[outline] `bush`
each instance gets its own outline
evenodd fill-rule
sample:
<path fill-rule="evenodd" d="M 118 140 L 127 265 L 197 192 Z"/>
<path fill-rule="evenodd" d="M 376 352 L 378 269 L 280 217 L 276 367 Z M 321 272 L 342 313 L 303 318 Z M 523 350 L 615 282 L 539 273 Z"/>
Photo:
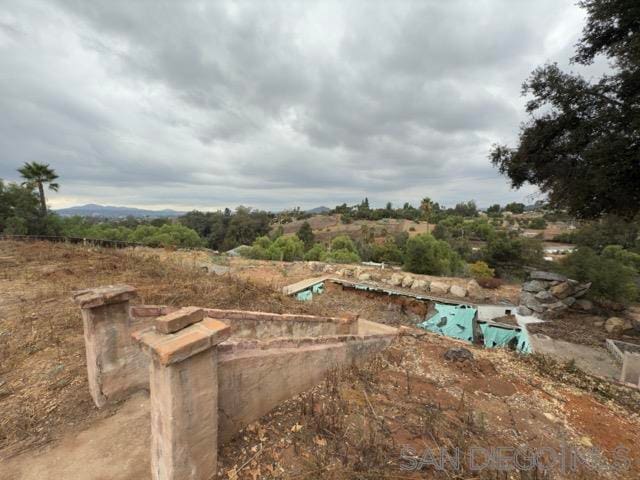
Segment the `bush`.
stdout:
<path fill-rule="evenodd" d="M 602 254 L 603 257 L 613 259 L 625 265 L 634 269 L 636 273 L 640 273 L 640 254 L 626 250 L 622 246 L 618 245 L 608 245 L 603 249 Z"/>
<path fill-rule="evenodd" d="M 323 245 L 319 244 L 315 244 L 305 253 L 304 258 L 305 261 L 323 261 L 326 257 L 326 250 Z"/>
<path fill-rule="evenodd" d="M 477 261 L 469 266 L 471 276 L 477 280 L 481 279 L 490 278 L 494 277 L 495 272 L 494 269 L 490 268 L 486 262 L 481 261 Z"/>
<path fill-rule="evenodd" d="M 533 218 L 528 224 L 528 228 L 532 229 L 541 230 L 545 229 L 547 226 L 547 224 L 543 217 L 536 217 L 538 218 Z"/>
<path fill-rule="evenodd" d="M 539 240 L 517 237 L 511 238 L 504 232 L 500 232 L 489 239 L 484 253 L 486 263 L 493 267 L 512 269 L 518 270 L 525 266 L 536 266 L 542 262 L 542 246 Z"/>
<path fill-rule="evenodd" d="M 331 243 L 330 251 L 339 250 L 346 250 L 352 252 L 357 253 L 356 247 L 353 241 L 349 236 L 345 235 L 339 235 L 334 238 Z"/>
<path fill-rule="evenodd" d="M 326 261 L 330 262 L 339 263 L 355 263 L 360 262 L 361 259 L 357 253 L 346 249 L 332 250 L 326 255 Z"/>
<path fill-rule="evenodd" d="M 444 241 L 435 239 L 431 234 L 420 234 L 408 240 L 406 246 L 405 261 L 404 268 L 408 271 L 419 274 L 448 275 L 454 274 L 462 270 L 463 264 L 458 254 L 452 250 L 448 243 Z"/>
<path fill-rule="evenodd" d="M 589 247 L 580 247 L 562 260 L 561 269 L 566 275 L 581 282 L 593 282 L 588 294 L 595 299 L 603 299 L 625 304 L 632 302 L 638 298 L 638 287 L 636 283 L 636 271 L 618 259 L 598 254 Z"/>
<path fill-rule="evenodd" d="M 268 237 L 264 236 L 256 239 L 246 254 L 250 258 L 263 260 L 286 261 L 302 260 L 304 253 L 304 243 L 296 236 L 285 237 L 281 236 L 272 241 Z"/>
<path fill-rule="evenodd" d="M 374 245 L 372 251 L 371 259 L 375 262 L 384 263 L 396 263 L 401 264 L 405 260 L 401 250 L 393 239 L 388 238 L 383 245 Z"/>

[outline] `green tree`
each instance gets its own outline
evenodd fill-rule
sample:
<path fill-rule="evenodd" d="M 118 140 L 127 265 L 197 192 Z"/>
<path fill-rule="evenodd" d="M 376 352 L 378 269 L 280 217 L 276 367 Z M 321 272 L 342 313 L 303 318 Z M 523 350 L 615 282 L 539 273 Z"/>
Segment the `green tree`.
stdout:
<path fill-rule="evenodd" d="M 512 202 L 505 205 L 504 210 L 516 214 L 520 214 L 524 212 L 525 206 L 523 203 L 516 202 Z"/>
<path fill-rule="evenodd" d="M 494 236 L 490 237 L 484 252 L 485 259 L 488 264 L 499 269 L 521 271 L 523 266 L 536 266 L 540 264 L 542 260 L 542 246 L 540 241 L 533 239 L 518 237 L 511 237 L 505 232 L 497 232 Z"/>
<path fill-rule="evenodd" d="M 477 261 L 469 266 L 470 273 L 472 277 L 476 279 L 493 278 L 495 273 L 494 269 L 489 267 L 486 262 L 482 261 Z"/>
<path fill-rule="evenodd" d="M 427 223 L 427 233 L 429 233 L 429 226 L 428 224 L 430 220 L 434 205 L 432 200 L 428 197 L 424 197 L 421 201 L 420 205 L 420 209 L 422 217 Z"/>
<path fill-rule="evenodd" d="M 309 250 L 314 244 L 315 240 L 315 236 L 310 225 L 308 221 L 304 221 L 301 226 L 297 233 L 297 237 L 303 242 L 305 246 L 305 250 Z"/>
<path fill-rule="evenodd" d="M 492 215 L 496 215 L 500 213 L 501 212 L 501 208 L 499 204 L 494 204 L 487 208 L 487 214 Z"/>
<path fill-rule="evenodd" d="M 37 188 L 39 193 L 40 207 L 43 214 L 46 214 L 47 210 L 45 195 L 44 190 L 44 185 L 47 184 L 49 189 L 57 192 L 59 189 L 59 184 L 54 182 L 58 177 L 54 170 L 47 164 L 43 164 L 35 162 L 26 162 L 23 167 L 19 168 L 18 171 L 25 180 L 23 184 L 31 188 Z"/>
<path fill-rule="evenodd" d="M 452 250 L 448 243 L 444 241 L 435 239 L 431 234 L 421 234 L 411 238 L 407 241 L 405 257 L 405 269 L 413 273 L 439 275 L 449 275 L 457 273 L 462 269 L 463 264 L 458 254 Z"/>
<path fill-rule="evenodd" d="M 317 243 L 311 247 L 304 255 L 304 261 L 323 261 L 326 257 L 326 250 L 322 244 Z"/>
<path fill-rule="evenodd" d="M 55 215 L 44 215 L 40 208 L 39 198 L 32 187 L 17 184 L 11 182 L 6 184 L 0 179 L 0 232 L 7 234 L 52 235 L 60 235 L 60 219 Z"/>
<path fill-rule="evenodd" d="M 552 207 L 567 209 L 569 213 L 580 218 L 597 218 L 606 212 L 632 219 L 640 210 L 640 168 L 638 162 L 640 154 L 640 3 L 636 0 L 584 0 L 579 3 L 587 12 L 586 25 L 572 61 L 582 65 L 590 65 L 598 55 L 607 58 L 612 67 L 611 71 L 594 81 L 577 74 L 563 72 L 556 64 L 546 65 L 535 70 L 524 84 L 523 94 L 530 96 L 526 109 L 531 116 L 530 121 L 522 126 L 517 147 L 513 148 L 496 144 L 490 154 L 491 162 L 511 179 L 512 186 L 518 188 L 527 183 L 538 186 L 548 197 Z"/>
<path fill-rule="evenodd" d="M 353 241 L 349 236 L 345 235 L 339 235 L 334 238 L 331 243 L 330 251 L 341 250 L 346 250 L 352 252 L 357 253 L 357 249 Z"/>
<path fill-rule="evenodd" d="M 625 304 L 635 301 L 638 297 L 637 275 L 635 270 L 614 257 L 609 257 L 605 255 L 599 255 L 589 247 L 580 247 L 563 259 L 561 266 L 563 273 L 574 279 L 586 282 L 593 282 L 588 294 L 595 299 L 606 299 Z"/>

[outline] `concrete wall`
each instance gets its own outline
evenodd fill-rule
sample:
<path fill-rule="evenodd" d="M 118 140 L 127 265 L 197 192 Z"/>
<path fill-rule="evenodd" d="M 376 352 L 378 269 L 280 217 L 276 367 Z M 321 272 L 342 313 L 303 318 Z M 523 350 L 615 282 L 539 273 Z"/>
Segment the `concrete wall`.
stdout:
<path fill-rule="evenodd" d="M 366 336 L 334 337 L 322 343 L 312 341 L 294 346 L 283 345 L 279 347 L 242 349 L 221 354 L 219 361 L 219 388 L 218 392 L 219 410 L 219 442 L 223 443 L 229 440 L 243 427 L 266 414 L 283 401 L 311 388 L 322 380 L 331 369 L 360 362 L 388 346 L 392 336 Z"/>
<path fill-rule="evenodd" d="M 622 383 L 629 384 L 637 388 L 640 388 L 640 354 L 636 353 L 624 352 L 623 357 L 623 362 L 621 376 L 620 380 Z"/>
<path fill-rule="evenodd" d="M 221 416 L 221 438 L 228 439 L 238 429 L 265 414 L 283 400 L 311 387 L 320 381 L 327 372 L 334 367 L 360 361 L 387 346 L 396 334 L 395 328 L 351 316 L 342 318 L 212 309 L 202 309 L 207 317 L 218 319 L 230 327 L 230 338 L 217 346 L 220 356 L 218 369 Z M 130 306 L 130 302 L 135 296 L 135 287 L 120 285 L 82 291 L 74 293 L 74 300 L 81 308 L 83 318 L 90 390 L 95 403 L 99 407 L 125 399 L 134 392 L 149 388 L 149 359 L 133 339 L 152 327 L 157 318 L 177 311 L 176 307 L 149 305 Z"/>
<path fill-rule="evenodd" d="M 218 446 L 233 437 L 240 429 L 264 415 L 283 401 L 309 389 L 322 380 L 331 369 L 361 362 L 390 344 L 396 334 L 397 329 L 351 316 L 344 318 L 320 317 L 187 307 L 180 309 L 161 306 L 130 306 L 129 302 L 135 295 L 135 289 L 127 284 L 77 292 L 73 300 L 81 307 L 84 326 L 89 382 L 92 397 L 98 407 L 123 399 L 139 389 L 151 389 L 151 471 L 153 480 L 208 480 L 216 475 Z"/>

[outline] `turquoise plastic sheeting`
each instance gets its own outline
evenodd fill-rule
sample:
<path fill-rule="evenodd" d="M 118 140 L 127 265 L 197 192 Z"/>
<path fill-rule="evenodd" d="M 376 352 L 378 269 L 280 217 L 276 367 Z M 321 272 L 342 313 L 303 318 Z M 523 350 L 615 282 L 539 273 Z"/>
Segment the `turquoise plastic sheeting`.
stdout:
<path fill-rule="evenodd" d="M 453 305 L 435 304 L 436 312 L 432 317 L 417 325 L 419 327 L 429 331 L 450 337 L 472 342 L 473 340 L 473 321 L 477 312 L 476 308 L 464 305 Z"/>
<path fill-rule="evenodd" d="M 478 310 L 473 307 L 462 305 L 453 305 L 435 304 L 436 312 L 432 317 L 417 325 L 417 326 L 426 330 L 446 336 L 470 342 L 474 342 L 474 319 Z M 484 347 L 489 348 L 506 347 L 511 344 L 515 344 L 516 349 L 523 353 L 531 353 L 531 347 L 529 338 L 526 328 L 506 328 L 482 322 L 479 327 L 484 339 Z"/>
<path fill-rule="evenodd" d="M 302 301 L 311 301 L 313 297 L 313 292 L 309 289 L 296 293 L 296 299 Z"/>
<path fill-rule="evenodd" d="M 528 335 L 526 329 L 509 329 L 489 324 L 480 324 L 480 330 L 482 331 L 484 338 L 484 344 L 486 348 L 506 347 L 515 340 L 516 351 L 517 350 L 523 353 L 531 353 L 531 348 Z"/>
<path fill-rule="evenodd" d="M 519 339 L 520 331 L 513 329 L 507 329 L 488 324 L 480 324 L 480 330 L 482 331 L 484 338 L 484 345 L 488 348 L 492 348 L 506 346 L 515 339 Z"/>
<path fill-rule="evenodd" d="M 312 293 L 315 294 L 322 294 L 324 291 L 324 283 L 320 283 L 313 285 L 311 288 Z"/>

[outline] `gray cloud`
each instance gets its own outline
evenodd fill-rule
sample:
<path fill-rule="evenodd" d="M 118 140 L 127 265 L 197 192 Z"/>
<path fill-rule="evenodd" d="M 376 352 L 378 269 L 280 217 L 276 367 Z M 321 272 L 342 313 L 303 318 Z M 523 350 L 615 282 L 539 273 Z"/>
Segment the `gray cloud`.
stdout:
<path fill-rule="evenodd" d="M 0 178 L 17 179 L 15 170 L 23 161 L 48 161 L 60 173 L 61 193 L 50 196 L 54 205 L 93 202 L 136 205 L 212 208 L 242 204 L 268 208 L 354 202 L 367 195 L 374 203 L 416 201 L 426 194 L 446 204 L 474 198 L 482 205 L 525 198 L 533 189 L 513 193 L 488 163 L 486 154 L 493 141 L 513 141 L 524 115 L 519 86 L 533 68 L 546 61 L 565 61 L 582 27 L 582 14 L 572 0 L 378 2 L 279 2 L 35 1 L 7 0 L 0 9 Z"/>

